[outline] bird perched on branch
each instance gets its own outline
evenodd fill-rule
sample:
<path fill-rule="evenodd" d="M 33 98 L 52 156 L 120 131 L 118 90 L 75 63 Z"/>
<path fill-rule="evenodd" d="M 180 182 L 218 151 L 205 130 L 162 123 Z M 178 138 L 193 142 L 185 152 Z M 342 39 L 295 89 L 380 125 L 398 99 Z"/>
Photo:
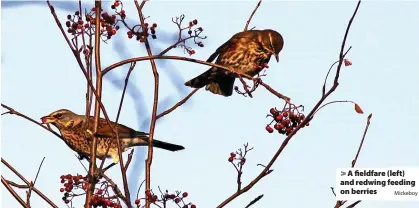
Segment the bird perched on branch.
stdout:
<path fill-rule="evenodd" d="M 266 67 L 272 55 L 276 58 L 277 62 L 279 62 L 279 53 L 282 49 L 284 44 L 283 37 L 276 31 L 268 29 L 264 30 L 252 30 L 241 32 L 236 34 L 221 46 L 208 58 L 207 62 L 211 62 L 217 57 L 215 64 L 227 67 L 232 70 L 239 73 L 248 75 L 252 77 L 256 75 L 265 67 Z M 195 88 L 201 88 L 205 86 L 207 90 L 215 94 L 219 94 L 225 96 L 231 96 L 233 91 L 233 86 L 237 75 L 221 68 L 211 67 L 210 69 L 198 76 L 185 83 L 185 85 Z"/>
<path fill-rule="evenodd" d="M 61 109 L 41 118 L 43 124 L 52 124 L 57 127 L 64 139 L 67 145 L 81 156 L 87 157 L 90 156 L 93 132 L 94 121 L 94 117 L 90 116 L 89 120 L 85 119 L 85 115 L 78 115 L 67 109 Z M 117 145 L 118 145 L 117 138 L 113 136 L 113 131 L 104 118 L 100 118 L 96 135 L 98 139 L 97 142 L 97 158 L 102 159 L 102 160 L 109 157 L 113 158 L 113 162 L 117 163 L 119 160 L 118 150 Z M 117 124 L 111 121 L 113 127 L 118 127 L 118 134 L 120 139 L 122 151 L 126 151 L 129 147 L 138 146 L 147 146 L 149 137 L 147 133 L 136 131 L 128 127 L 121 124 L 115 125 Z M 171 151 L 183 150 L 185 147 L 178 145 L 169 143 L 153 139 L 153 147 L 155 147 Z M 107 155 L 105 155 L 109 144 L 110 147 Z"/>

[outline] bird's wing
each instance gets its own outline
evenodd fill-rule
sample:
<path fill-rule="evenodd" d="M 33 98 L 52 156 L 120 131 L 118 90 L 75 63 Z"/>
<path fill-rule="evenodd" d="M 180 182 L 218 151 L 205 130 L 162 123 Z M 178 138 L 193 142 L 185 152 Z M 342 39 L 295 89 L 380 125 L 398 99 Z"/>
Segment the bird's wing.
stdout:
<path fill-rule="evenodd" d="M 121 124 L 118 124 L 118 133 L 120 138 L 133 138 L 135 137 L 148 138 L 148 134 L 143 132 L 139 132 L 134 130 L 133 129 Z M 113 136 L 112 129 L 107 122 L 106 119 L 100 118 L 97 132 L 97 136 L 112 138 Z M 93 129 L 94 118 L 92 116 L 91 119 L 90 128 Z M 117 126 L 115 122 L 110 121 L 110 122 L 113 127 Z"/>
<path fill-rule="evenodd" d="M 219 47 L 216 50 L 207 60 L 206 62 L 212 62 L 218 55 L 223 53 L 225 52 L 236 44 L 240 39 L 243 33 L 238 33 L 234 35 L 227 41 Z"/>

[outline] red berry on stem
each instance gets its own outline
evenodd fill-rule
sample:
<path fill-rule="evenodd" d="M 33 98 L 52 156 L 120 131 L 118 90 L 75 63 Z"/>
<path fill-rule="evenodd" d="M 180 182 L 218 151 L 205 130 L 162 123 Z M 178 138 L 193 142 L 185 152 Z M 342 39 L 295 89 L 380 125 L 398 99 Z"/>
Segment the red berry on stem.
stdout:
<path fill-rule="evenodd" d="M 238 86 L 234 86 L 234 89 L 237 90 L 238 90 Z"/>
<path fill-rule="evenodd" d="M 274 132 L 273 131 L 273 130 L 268 124 L 265 128 L 267 132 L 268 131 L 270 133 Z"/>
<path fill-rule="evenodd" d="M 102 189 L 98 189 L 97 194 L 101 195 L 103 192 L 103 190 Z"/>
<path fill-rule="evenodd" d="M 66 190 L 64 188 L 60 188 L 60 192 L 64 192 Z"/>
<path fill-rule="evenodd" d="M 116 30 L 114 29 L 111 30 L 112 35 L 115 35 L 116 34 Z"/>
<path fill-rule="evenodd" d="M 198 22 L 196 18 L 194 21 L 193 19 L 193 23 L 194 25 L 198 24 Z"/>
<path fill-rule="evenodd" d="M 233 157 L 229 157 L 228 161 L 231 162 L 233 162 L 234 158 Z"/>
<path fill-rule="evenodd" d="M 192 208 L 196 208 L 196 205 L 192 204 L 191 207 Z"/>
<path fill-rule="evenodd" d="M 286 117 L 288 117 L 289 113 L 288 115 L 288 112 L 283 112 L 283 116 Z"/>
<path fill-rule="evenodd" d="M 230 154 L 231 157 L 235 157 L 236 155 L 236 153 L 232 152 Z"/>
<path fill-rule="evenodd" d="M 274 115 L 278 112 L 277 111 L 275 108 L 271 108 L 270 111 L 271 114 Z"/>
<path fill-rule="evenodd" d="M 182 195 L 184 198 L 188 196 L 188 193 L 187 192 L 183 192 Z"/>
<path fill-rule="evenodd" d="M 280 127 L 280 123 L 279 125 L 278 123 L 274 125 L 274 127 L 276 130 L 280 130 L 281 128 Z"/>
<path fill-rule="evenodd" d="M 155 23 L 153 23 L 152 27 L 156 28 L 157 26 L 157 24 Z"/>
<path fill-rule="evenodd" d="M 175 200 L 175 203 L 179 203 L 180 201 L 179 197 L 178 199 L 177 197 Z"/>
<path fill-rule="evenodd" d="M 120 3 L 119 1 L 115 1 L 114 4 L 115 7 L 117 7 L 121 4 Z"/>
<path fill-rule="evenodd" d="M 276 116 L 275 119 L 276 122 L 279 122 L 283 120 L 283 116 L 280 114 Z"/>

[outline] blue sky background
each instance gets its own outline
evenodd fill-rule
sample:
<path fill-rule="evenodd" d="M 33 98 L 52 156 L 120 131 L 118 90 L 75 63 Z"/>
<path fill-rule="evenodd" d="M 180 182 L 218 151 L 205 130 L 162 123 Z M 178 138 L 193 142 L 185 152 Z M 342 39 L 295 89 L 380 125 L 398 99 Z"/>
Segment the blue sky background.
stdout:
<path fill-rule="evenodd" d="M 368 1 L 362 3 L 346 44 L 354 46 L 348 56 L 354 65 L 342 69 L 339 89 L 328 100 L 353 100 L 360 104 L 366 115 L 355 114 L 352 104 L 333 105 L 321 111 L 308 127 L 299 132 L 273 166 L 274 172 L 262 180 L 250 191 L 241 196 L 227 207 L 243 207 L 260 194 L 266 195 L 254 207 L 320 207 L 333 206 L 335 201 L 329 187 L 335 184 L 335 168 L 350 166 L 363 132 L 367 114 L 373 113 L 372 123 L 356 167 L 419 167 L 418 108 L 419 79 L 417 59 L 419 55 L 418 2 L 398 1 L 388 2 Z M 256 149 L 249 153 L 243 176 L 244 185 L 262 170 L 256 164 L 267 164 L 284 139 L 282 135 L 265 133 L 264 127 L 268 121 L 265 117 L 271 107 L 282 107 L 284 103 L 260 87 L 251 99 L 235 94 L 228 99 L 201 90 L 185 105 L 158 122 L 155 138 L 184 145 L 186 150 L 175 153 L 156 150 L 152 170 L 152 188 L 189 191 L 189 199 L 200 207 L 215 207 L 236 190 L 236 172 L 227 161 L 229 153 L 247 142 Z M 2 57 L 1 72 L 2 102 L 31 117 L 37 119 L 59 108 L 67 108 L 83 114 L 85 106 L 85 80 L 72 54 L 60 33 L 45 3 L 2 2 L 1 27 Z M 348 21 L 356 5 L 356 1 L 264 1 L 251 22 L 258 29 L 271 28 L 280 32 L 286 41 L 278 63 L 272 61 L 265 81 L 279 91 L 291 97 L 296 104 L 302 104 L 310 110 L 320 97 L 322 83 L 329 67 L 338 57 L 341 41 Z M 36 186 L 62 208 L 60 174 L 84 173 L 84 169 L 64 143 L 48 132 L 16 116 L 2 116 L 1 137 L 2 156 L 29 179 L 34 179 L 41 158 L 46 157 Z M 158 22 L 157 41 L 152 41 L 154 54 L 172 44 L 177 27 L 170 21 L 172 17 L 185 13 L 187 21 L 197 18 L 207 37 L 204 48 L 197 48 L 193 58 L 205 60 L 221 44 L 242 29 L 257 1 L 151 1 L 145 5 L 145 15 L 150 15 L 148 22 Z M 120 121 L 133 128 L 148 131 L 148 119 L 151 113 L 153 92 L 153 80 L 149 62 L 137 63 L 128 91 L 130 95 L 125 101 Z M 158 110 L 165 110 L 191 91 L 183 82 L 206 70 L 206 66 L 183 62 L 157 60 L 159 67 L 162 105 Z M 126 58 L 146 55 L 142 45 L 126 38 L 126 31 L 121 31 L 108 45 L 102 44 L 102 67 Z M 129 66 L 114 70 L 105 81 L 103 101 L 111 118 L 115 118 L 125 75 Z M 419 201 L 364 201 L 357 207 L 406 208 L 418 207 Z M 78 7 L 76 2 L 53 2 L 61 21 Z M 131 168 L 139 170 L 143 169 L 145 148 L 136 148 L 135 160 Z M 2 186 L 2 207 L 19 207 L 17 203 Z M 138 21 L 135 5 L 127 1 L 125 7 L 129 21 Z M 136 192 L 135 184 L 143 180 L 142 173 L 130 172 L 131 192 Z M 41 199 L 32 197 L 32 207 L 47 207 Z M 117 182 L 121 182 L 119 169 L 115 168 L 109 172 Z M 2 167 L 2 175 L 8 179 L 18 181 L 16 177 Z M 168 55 L 188 56 L 179 48 L 171 51 Z M 84 200 L 75 200 L 76 205 L 82 205 Z"/>

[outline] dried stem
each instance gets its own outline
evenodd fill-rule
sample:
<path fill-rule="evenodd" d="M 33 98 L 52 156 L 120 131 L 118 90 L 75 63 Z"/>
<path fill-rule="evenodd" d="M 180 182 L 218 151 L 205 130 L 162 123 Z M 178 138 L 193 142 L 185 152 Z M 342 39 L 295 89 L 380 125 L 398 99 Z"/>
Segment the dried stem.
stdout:
<path fill-rule="evenodd" d="M 102 77 L 100 57 L 100 21 L 101 5 L 101 1 L 95 1 L 95 8 L 96 12 L 95 25 L 95 55 L 96 77 L 97 75 L 96 84 L 96 93 L 97 91 L 96 100 L 94 118 L 93 131 L 90 156 L 89 179 L 89 186 L 86 195 L 85 208 L 89 208 L 92 204 L 90 203 L 95 187 L 96 181 L 95 177 L 96 167 L 96 163 L 97 141 L 98 139 L 96 135 L 98 128 L 100 116 L 100 104 L 99 100 L 101 99 L 102 89 Z"/>
<path fill-rule="evenodd" d="M 146 191 L 150 191 L 151 181 L 151 167 L 153 156 L 153 140 L 155 128 L 157 117 L 157 111 L 159 95 L 159 76 L 156 65 L 154 59 L 150 59 L 151 67 L 153 72 L 154 78 L 154 93 L 152 113 L 150 128 L 149 133 L 148 149 L 148 153 L 146 161 Z M 140 6 L 137 0 L 134 0 L 140 20 L 143 31 L 146 31 L 145 20 L 142 9 L 147 1 L 143 0 Z M 146 36 L 144 42 L 147 52 L 148 56 L 153 56 L 147 37 Z M 150 201 L 146 199 L 146 208 L 150 208 Z"/>
<path fill-rule="evenodd" d="M 233 194 L 217 206 L 218 208 L 223 207 L 242 194 L 249 190 L 265 176 L 266 176 L 271 167 L 287 145 L 288 143 L 293 137 L 311 118 L 314 114 L 317 109 L 321 106 L 324 101 L 339 85 L 338 80 L 344 57 L 344 53 L 343 53 L 345 46 L 347 37 L 354 18 L 355 18 L 357 12 L 361 2 L 361 0 L 359 0 L 356 7 L 354 12 L 347 26 L 344 37 L 342 43 L 339 58 L 339 62 L 336 73 L 333 86 L 322 96 L 315 106 L 308 115 L 285 139 L 279 148 L 263 171 L 246 186 L 238 192 Z"/>

